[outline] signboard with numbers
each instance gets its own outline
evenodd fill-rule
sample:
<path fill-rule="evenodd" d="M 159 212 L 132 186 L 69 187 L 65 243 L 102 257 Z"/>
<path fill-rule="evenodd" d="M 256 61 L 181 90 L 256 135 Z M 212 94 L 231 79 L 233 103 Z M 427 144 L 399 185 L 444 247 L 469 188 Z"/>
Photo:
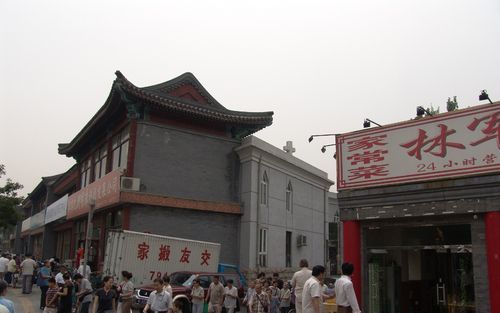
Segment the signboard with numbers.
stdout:
<path fill-rule="evenodd" d="M 420 119 L 356 132 L 338 135 L 336 139 L 337 155 L 337 186 L 338 190 L 375 187 L 379 186 L 441 179 L 482 174 L 496 172 L 500 172 L 500 103 L 494 103 Z"/>
<path fill-rule="evenodd" d="M 120 274 L 123 269 L 133 273 L 133 279 L 134 284 L 139 285 L 151 283 L 156 278 L 162 278 L 165 274 L 169 275 L 174 272 L 182 271 L 203 272 L 216 272 L 218 267 L 220 250 L 220 244 L 159 235 L 155 234 L 143 233 L 124 230 L 122 231 L 110 231 L 108 234 L 104 264 L 104 275 L 112 275 L 116 279 L 120 279 Z"/>

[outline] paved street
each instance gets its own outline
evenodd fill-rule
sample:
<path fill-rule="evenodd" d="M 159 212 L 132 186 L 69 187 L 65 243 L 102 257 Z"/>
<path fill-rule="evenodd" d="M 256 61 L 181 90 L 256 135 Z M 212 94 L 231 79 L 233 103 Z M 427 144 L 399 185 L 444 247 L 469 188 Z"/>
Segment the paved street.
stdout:
<path fill-rule="evenodd" d="M 28 295 L 23 295 L 20 288 L 15 288 L 17 289 L 9 288 L 6 297 L 14 302 L 15 306 L 15 313 L 38 313 L 40 312 L 39 308 L 40 290 L 36 285 L 34 285 L 32 294 Z"/>

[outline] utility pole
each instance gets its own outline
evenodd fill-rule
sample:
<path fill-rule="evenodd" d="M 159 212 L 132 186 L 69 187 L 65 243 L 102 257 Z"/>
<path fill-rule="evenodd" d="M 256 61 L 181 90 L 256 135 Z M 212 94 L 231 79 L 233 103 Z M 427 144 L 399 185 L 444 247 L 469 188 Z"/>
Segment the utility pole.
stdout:
<path fill-rule="evenodd" d="M 87 274 L 87 267 L 89 252 L 90 247 L 91 243 L 92 233 L 91 235 L 92 229 L 92 225 L 93 213 L 95 206 L 95 199 L 91 199 L 89 202 L 90 208 L 88 214 L 86 237 L 84 249 L 84 253 L 83 272 L 83 277 L 85 278 Z M 82 287 L 80 288 L 83 288 L 83 279 L 82 282 Z"/>

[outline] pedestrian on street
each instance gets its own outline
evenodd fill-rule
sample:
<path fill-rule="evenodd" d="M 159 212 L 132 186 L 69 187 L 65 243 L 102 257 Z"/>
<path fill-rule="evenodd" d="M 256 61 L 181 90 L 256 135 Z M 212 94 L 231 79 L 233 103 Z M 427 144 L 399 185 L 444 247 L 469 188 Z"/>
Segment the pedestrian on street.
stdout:
<path fill-rule="evenodd" d="M 40 308 L 42 311 L 45 307 L 46 299 L 46 293 L 49 287 L 48 280 L 51 276 L 50 264 L 48 260 L 45 260 L 44 264 L 41 268 L 38 274 L 37 283 L 40 288 L 41 292 L 40 304 Z"/>
<path fill-rule="evenodd" d="M 257 283 L 255 286 L 255 292 L 249 303 L 249 309 L 250 309 L 249 313 L 269 313 L 269 303 L 270 305 L 269 299 L 267 293 L 264 292 L 261 284 Z"/>
<path fill-rule="evenodd" d="M 279 273 L 275 272 L 274 274 L 273 272 L 272 278 L 273 282 L 278 281 L 279 279 Z"/>
<path fill-rule="evenodd" d="M 295 298 L 295 307 L 297 313 L 302 313 L 302 292 L 305 282 L 312 276 L 312 271 L 308 269 L 308 262 L 305 258 L 299 261 L 299 265 L 301 268 L 300 270 L 294 273 L 292 280 L 292 287 L 294 288 Z"/>
<path fill-rule="evenodd" d="M 13 284 L 14 280 L 14 276 L 17 271 L 17 266 L 15 258 L 15 255 L 9 257 L 9 261 L 7 265 L 6 279 L 6 282 L 15 288 Z"/>
<path fill-rule="evenodd" d="M 68 273 L 67 267 L 64 265 L 60 265 L 59 268 L 59 272 L 55 277 L 56 282 L 59 287 L 63 287 L 65 284 L 65 282 L 63 276 L 64 274 Z"/>
<path fill-rule="evenodd" d="M 321 313 L 322 297 L 322 288 L 325 270 L 325 266 L 317 265 L 313 267 L 312 273 L 312 277 L 307 280 L 304 285 L 302 292 L 302 313 Z"/>
<path fill-rule="evenodd" d="M 358 304 L 355 293 L 353 285 L 351 278 L 354 271 L 354 266 L 350 263 L 342 263 L 342 275 L 335 283 L 334 288 L 338 310 L 338 313 L 360 313 L 361 311 Z"/>
<path fill-rule="evenodd" d="M 170 284 L 170 277 L 167 275 L 166 274 L 163 278 L 164 290 L 168 292 L 173 299 L 173 293 L 172 288 Z"/>
<path fill-rule="evenodd" d="M 12 301 L 6 298 L 5 297 L 7 293 L 8 284 L 3 280 L 0 280 L 0 305 L 6 306 L 9 311 L 9 313 L 15 313 L 14 310 L 14 305 Z"/>
<path fill-rule="evenodd" d="M 262 272 L 258 274 L 257 278 L 257 282 L 261 284 L 261 286 L 263 286 L 266 280 L 266 274 L 263 272 Z"/>
<path fill-rule="evenodd" d="M 97 290 L 94 296 L 93 308 L 92 313 L 116 313 L 116 301 L 117 295 L 114 289 L 112 289 L 114 281 L 111 276 L 105 276 L 103 279 L 104 287 L 98 290 Z"/>
<path fill-rule="evenodd" d="M 290 309 L 291 297 L 291 293 L 290 286 L 288 282 L 285 282 L 283 288 L 281 289 L 280 296 L 280 309 L 281 313 L 288 313 L 289 309 Z"/>
<path fill-rule="evenodd" d="M 89 265 L 88 264 L 84 265 L 84 260 L 81 260 L 80 263 L 79 268 L 78 266 L 77 273 L 78 273 L 83 276 L 87 279 L 90 279 L 91 269 Z M 84 267 L 85 269 L 85 276 L 84 273 Z"/>
<path fill-rule="evenodd" d="M 32 259 L 32 255 L 29 253 L 26 254 L 26 258 L 20 265 L 21 269 L 23 282 L 22 287 L 22 293 L 25 294 L 31 294 L 32 290 L 33 280 L 33 274 L 37 266 L 36 262 Z"/>
<path fill-rule="evenodd" d="M 283 282 L 280 280 L 273 280 L 272 282 L 272 286 L 270 286 L 271 294 L 271 313 L 278 313 L 279 309 L 279 299 L 281 291 L 280 287 L 279 289 L 279 285 L 280 283 L 282 288 Z"/>
<path fill-rule="evenodd" d="M 75 285 L 80 288 L 76 294 L 77 303 L 80 308 L 79 313 L 88 313 L 89 309 L 92 299 L 92 287 L 90 281 L 82 276 L 81 274 L 77 273 L 74 277 Z"/>
<path fill-rule="evenodd" d="M 249 308 L 248 308 L 250 300 L 251 300 L 255 292 L 255 281 L 251 280 L 249 283 L 249 285 L 244 299 L 243 300 L 243 305 L 245 305 L 249 312 Z"/>
<path fill-rule="evenodd" d="M 59 290 L 56 283 L 55 279 L 51 277 L 51 278 L 48 279 L 48 285 L 49 287 L 46 294 L 46 298 L 45 307 L 43 313 L 57 313 L 58 303 L 58 296 L 57 294 Z"/>
<path fill-rule="evenodd" d="M 224 306 L 226 310 L 227 313 L 234 313 L 237 306 L 238 296 L 238 292 L 237 288 L 233 285 L 233 281 L 232 279 L 228 279 L 227 281 L 227 285 L 224 289 Z"/>
<path fill-rule="evenodd" d="M 192 301 L 192 313 L 203 313 L 204 303 L 204 289 L 201 287 L 199 278 L 193 281 L 193 285 L 191 293 Z"/>
<path fill-rule="evenodd" d="M 130 310 L 132 306 L 134 297 L 133 296 L 134 290 L 134 286 L 132 282 L 130 280 L 133 276 L 131 272 L 126 271 L 122 271 L 122 281 L 118 289 L 120 293 L 119 301 L 121 302 L 121 312 L 117 312 L 120 313 L 130 313 Z"/>
<path fill-rule="evenodd" d="M 224 286 L 220 283 L 218 274 L 213 277 L 213 282 L 210 284 L 206 299 L 206 301 L 208 304 L 208 313 L 222 313 L 222 307 L 224 299 Z"/>
<path fill-rule="evenodd" d="M 7 272 L 7 265 L 9 261 L 8 254 L 4 253 L 3 253 L 0 258 L 0 279 L 4 279 Z"/>
<path fill-rule="evenodd" d="M 71 280 L 71 277 L 69 273 L 65 273 L 63 276 L 64 282 L 64 286 L 60 287 L 59 291 L 57 294 L 59 297 L 59 302 L 58 313 L 72 313 L 72 304 L 73 304 L 72 300 L 73 284 Z"/>
<path fill-rule="evenodd" d="M 146 305 L 142 313 L 148 313 L 149 310 L 158 313 L 166 313 L 173 309 L 173 304 L 171 295 L 164 289 L 163 280 L 159 278 L 154 280 L 155 291 L 151 292 Z M 93 312 L 96 313 L 102 313 L 100 312 Z"/>

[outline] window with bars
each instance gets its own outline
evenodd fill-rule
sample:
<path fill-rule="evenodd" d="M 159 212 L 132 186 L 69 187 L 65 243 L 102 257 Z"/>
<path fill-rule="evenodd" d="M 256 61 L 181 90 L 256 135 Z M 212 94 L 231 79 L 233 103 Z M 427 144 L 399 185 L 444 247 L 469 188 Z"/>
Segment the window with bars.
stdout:
<path fill-rule="evenodd" d="M 264 205 L 268 205 L 269 195 L 269 180 L 266 172 L 264 172 L 261 182 L 260 187 L 260 204 Z"/>
<path fill-rule="evenodd" d="M 293 208 L 293 190 L 291 182 L 289 182 L 286 189 L 286 210 L 291 212 Z"/>
<path fill-rule="evenodd" d="M 94 162 L 94 180 L 98 180 L 106 174 L 107 156 L 107 144 L 105 144 L 99 149 L 98 149 L 95 155 Z"/>
<path fill-rule="evenodd" d="M 129 127 L 127 126 L 118 134 L 112 139 L 112 171 L 119 168 L 126 169 L 127 163 L 129 143 Z"/>
<path fill-rule="evenodd" d="M 91 174 L 91 158 L 89 158 L 82 163 L 81 168 L 81 188 L 83 188 L 87 186 L 90 182 Z"/>
<path fill-rule="evenodd" d="M 260 229 L 259 238 L 259 250 L 258 254 L 259 258 L 259 266 L 262 267 L 267 267 L 267 229 L 262 228 Z"/>

